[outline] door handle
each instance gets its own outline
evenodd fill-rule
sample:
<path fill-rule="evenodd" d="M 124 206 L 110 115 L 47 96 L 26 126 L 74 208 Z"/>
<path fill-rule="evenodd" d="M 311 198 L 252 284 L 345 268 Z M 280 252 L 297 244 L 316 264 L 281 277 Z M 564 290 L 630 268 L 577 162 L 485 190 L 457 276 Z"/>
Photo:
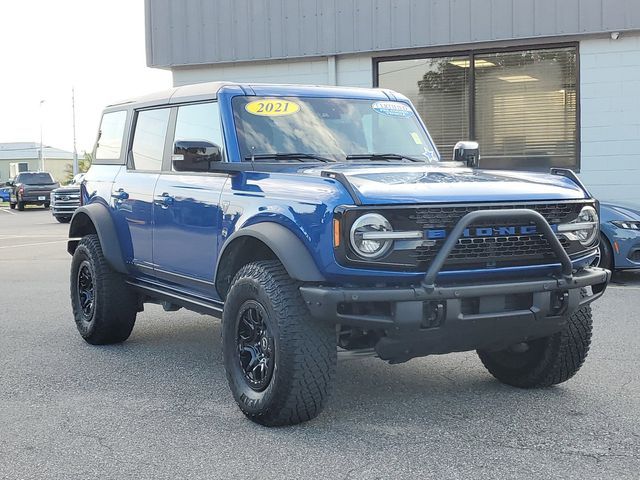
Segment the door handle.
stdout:
<path fill-rule="evenodd" d="M 166 209 L 174 203 L 174 197 L 170 195 L 166 192 L 165 192 L 155 199 L 156 206 L 157 205 L 161 207 L 161 208 Z"/>
<path fill-rule="evenodd" d="M 116 200 L 122 201 L 128 199 L 129 195 L 123 188 L 119 188 L 119 189 L 113 192 L 112 191 L 111 197 Z"/>

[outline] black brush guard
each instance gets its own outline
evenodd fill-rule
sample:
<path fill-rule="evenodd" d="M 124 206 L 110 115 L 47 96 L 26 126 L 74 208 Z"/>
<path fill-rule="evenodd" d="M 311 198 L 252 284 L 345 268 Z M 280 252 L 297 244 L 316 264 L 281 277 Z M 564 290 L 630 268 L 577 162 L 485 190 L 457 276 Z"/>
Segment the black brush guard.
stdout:
<path fill-rule="evenodd" d="M 551 335 L 561 330 L 568 315 L 602 295 L 609 281 L 611 273 L 605 269 L 589 267 L 574 272 L 571 260 L 545 218 L 537 212 L 529 209 L 508 210 L 480 210 L 469 213 L 462 217 L 433 260 L 420 285 L 408 287 L 360 288 L 316 286 L 303 286 L 300 290 L 312 316 L 320 320 L 357 328 L 382 331 L 384 335 L 375 346 L 380 358 L 396 363 L 420 356 L 478 349 L 501 349 L 513 344 Z M 561 265 L 560 275 L 528 278 L 515 281 L 478 282 L 473 284 L 439 286 L 436 282 L 437 276 L 466 228 L 479 221 L 498 221 L 515 218 L 531 222 L 546 239 Z M 385 307 L 373 314 L 361 312 L 357 305 L 377 305 Z M 590 294 L 583 289 L 590 286 L 593 290 Z"/>

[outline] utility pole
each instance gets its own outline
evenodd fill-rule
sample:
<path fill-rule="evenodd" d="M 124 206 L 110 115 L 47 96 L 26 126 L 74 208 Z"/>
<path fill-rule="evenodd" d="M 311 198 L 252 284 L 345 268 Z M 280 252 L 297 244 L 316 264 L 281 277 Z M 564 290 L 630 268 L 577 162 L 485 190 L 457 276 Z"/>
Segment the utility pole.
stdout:
<path fill-rule="evenodd" d="M 43 111 L 42 111 L 45 100 L 43 98 L 40 102 L 40 140 L 39 163 L 39 170 L 44 171 L 44 161 L 43 138 Z"/>
<path fill-rule="evenodd" d="M 72 102 L 73 124 L 73 172 L 74 178 L 79 172 L 78 157 L 77 153 L 76 142 L 76 129 L 75 106 L 75 94 L 74 87 L 72 87 Z"/>

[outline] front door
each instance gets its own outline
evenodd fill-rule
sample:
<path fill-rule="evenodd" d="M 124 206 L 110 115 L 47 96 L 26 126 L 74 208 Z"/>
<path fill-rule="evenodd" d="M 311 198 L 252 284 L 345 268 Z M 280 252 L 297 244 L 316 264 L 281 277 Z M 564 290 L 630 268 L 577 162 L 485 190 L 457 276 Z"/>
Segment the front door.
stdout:
<path fill-rule="evenodd" d="M 213 282 L 219 246 L 222 212 L 220 206 L 220 196 L 228 175 L 209 171 L 212 162 L 219 161 L 224 154 L 224 143 L 217 102 L 178 106 L 172 145 L 172 159 L 161 174 L 156 186 L 154 196 L 155 222 L 153 240 L 155 275 L 164 280 L 212 298 L 217 298 Z M 204 155 L 190 156 L 183 153 L 184 145 L 197 145 L 194 150 L 203 152 L 218 150 L 222 153 L 214 159 L 208 158 Z"/>

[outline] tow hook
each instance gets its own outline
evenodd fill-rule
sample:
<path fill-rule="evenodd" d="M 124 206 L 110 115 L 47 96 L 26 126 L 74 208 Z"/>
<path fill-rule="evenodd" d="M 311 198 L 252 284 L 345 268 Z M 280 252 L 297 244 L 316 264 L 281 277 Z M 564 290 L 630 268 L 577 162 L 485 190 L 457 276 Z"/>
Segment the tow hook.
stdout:
<path fill-rule="evenodd" d="M 552 314 L 558 316 L 563 315 L 567 312 L 569 300 L 569 296 L 568 292 L 565 291 L 552 294 L 551 303 L 551 308 Z"/>

